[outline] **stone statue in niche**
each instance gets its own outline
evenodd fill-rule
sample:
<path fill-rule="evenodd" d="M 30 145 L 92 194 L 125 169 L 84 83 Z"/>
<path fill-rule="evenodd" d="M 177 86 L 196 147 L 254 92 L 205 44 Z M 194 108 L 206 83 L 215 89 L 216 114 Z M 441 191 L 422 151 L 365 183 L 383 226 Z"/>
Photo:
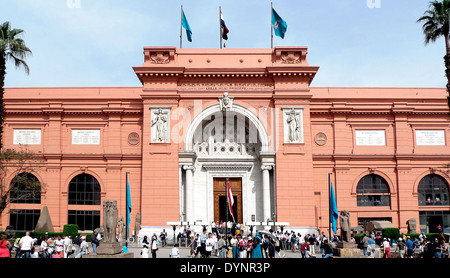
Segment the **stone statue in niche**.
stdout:
<path fill-rule="evenodd" d="M 233 98 L 231 98 L 228 96 L 228 92 L 224 92 L 224 93 L 223 97 L 219 97 L 219 102 L 221 110 L 224 111 L 230 110 L 232 108 Z"/>
<path fill-rule="evenodd" d="M 160 142 L 164 143 L 169 142 L 169 136 L 168 131 L 169 133 L 168 124 L 169 119 L 168 116 L 169 111 L 165 111 L 161 108 L 159 108 L 156 112 L 152 113 L 153 118 L 151 123 L 152 127 L 152 130 L 153 138 L 152 142 Z"/>
<path fill-rule="evenodd" d="M 300 129 L 299 114 L 293 109 L 292 109 L 289 114 L 286 120 L 288 127 L 288 141 L 291 142 L 297 142 L 300 140 L 299 135 Z"/>

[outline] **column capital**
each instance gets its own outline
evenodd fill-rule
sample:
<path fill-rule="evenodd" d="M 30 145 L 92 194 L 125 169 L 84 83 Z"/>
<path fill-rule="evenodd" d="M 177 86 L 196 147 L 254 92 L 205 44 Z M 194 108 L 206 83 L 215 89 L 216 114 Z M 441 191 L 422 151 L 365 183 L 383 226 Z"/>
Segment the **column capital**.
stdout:
<path fill-rule="evenodd" d="M 195 166 L 191 165 L 183 165 L 183 169 L 186 170 L 191 170 L 193 173 L 195 170 Z"/>
<path fill-rule="evenodd" d="M 265 165 L 261 166 L 261 169 L 262 171 L 267 170 L 272 170 L 273 167 L 270 165 Z"/>

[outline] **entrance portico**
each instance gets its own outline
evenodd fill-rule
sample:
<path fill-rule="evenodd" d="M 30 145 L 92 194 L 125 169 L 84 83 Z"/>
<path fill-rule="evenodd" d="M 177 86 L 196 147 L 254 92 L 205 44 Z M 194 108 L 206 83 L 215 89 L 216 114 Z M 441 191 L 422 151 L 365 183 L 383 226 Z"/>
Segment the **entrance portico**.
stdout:
<path fill-rule="evenodd" d="M 205 109 L 193 119 L 187 131 L 185 142 L 185 151 L 179 153 L 181 174 L 180 181 L 180 193 L 182 201 L 181 212 L 182 220 L 190 223 L 199 222 L 208 224 L 218 220 L 220 203 L 218 185 L 219 181 L 228 178 L 240 184 L 234 188 L 240 190 L 237 193 L 238 213 L 237 223 L 245 223 L 253 221 L 265 222 L 273 219 L 275 212 L 273 205 L 275 199 L 274 192 L 275 180 L 271 179 L 275 163 L 274 154 L 267 151 L 270 147 L 269 137 L 265 127 L 256 115 L 244 106 L 236 103 L 226 110 L 218 103 Z"/>

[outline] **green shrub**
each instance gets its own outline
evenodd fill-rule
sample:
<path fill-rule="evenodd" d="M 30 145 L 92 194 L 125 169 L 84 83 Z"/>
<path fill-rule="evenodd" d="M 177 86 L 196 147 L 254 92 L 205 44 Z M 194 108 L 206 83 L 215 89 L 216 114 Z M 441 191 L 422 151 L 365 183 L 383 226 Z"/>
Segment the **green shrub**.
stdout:
<path fill-rule="evenodd" d="M 78 225 L 76 224 L 65 224 L 63 228 L 63 234 L 68 235 L 66 236 L 71 236 L 73 239 L 78 233 Z"/>
<path fill-rule="evenodd" d="M 399 228 L 385 228 L 383 229 L 382 230 L 382 236 L 385 238 L 389 238 L 397 240 L 400 236 L 400 233 Z"/>

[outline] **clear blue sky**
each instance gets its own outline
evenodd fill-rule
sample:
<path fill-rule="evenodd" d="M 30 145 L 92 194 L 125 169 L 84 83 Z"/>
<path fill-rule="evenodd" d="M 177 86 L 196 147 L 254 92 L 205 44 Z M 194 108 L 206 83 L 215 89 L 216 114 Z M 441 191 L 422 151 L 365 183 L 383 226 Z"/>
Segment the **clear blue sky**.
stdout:
<path fill-rule="evenodd" d="M 141 86 L 131 67 L 141 65 L 143 61 L 143 46 L 179 46 L 180 20 L 180 8 L 182 4 L 193 33 L 193 42 L 189 43 L 183 34 L 183 48 L 219 48 L 218 10 L 220 5 L 230 33 L 226 48 L 270 48 L 270 3 L 288 25 L 285 38 L 274 37 L 274 46 L 309 46 L 308 63 L 321 67 L 311 86 L 318 87 L 368 86 L 385 87 L 445 87 L 443 58 L 444 54 L 444 43 L 442 39 L 425 47 L 421 25 L 416 22 L 428 7 L 428 0 L 331 0 L 166 0 L 162 1 L 142 0 L 1 0 L 0 22 L 10 21 L 13 27 L 25 30 L 24 39 L 34 54 L 27 60 L 31 70 L 30 75 L 15 69 L 13 63 L 8 63 L 6 87 Z"/>

